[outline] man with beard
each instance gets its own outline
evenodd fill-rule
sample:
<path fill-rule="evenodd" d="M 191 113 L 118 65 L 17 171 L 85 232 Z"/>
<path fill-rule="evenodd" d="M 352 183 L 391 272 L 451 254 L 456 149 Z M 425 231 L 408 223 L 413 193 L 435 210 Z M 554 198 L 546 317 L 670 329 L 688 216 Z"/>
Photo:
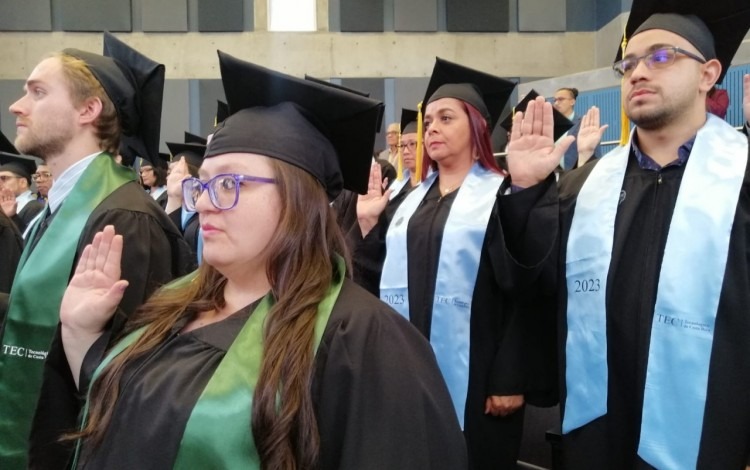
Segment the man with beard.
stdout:
<path fill-rule="evenodd" d="M 188 248 L 177 229 L 164 212 L 141 188 L 133 171 L 116 163 L 113 156 L 119 153 L 131 160 L 136 154 L 157 158 L 165 66 L 152 61 L 110 35 L 104 34 L 104 56 L 69 48 L 42 60 L 31 73 L 24 87 L 25 94 L 9 108 L 16 117 L 17 136 L 15 145 L 21 152 L 38 156 L 44 161 L 55 179 L 44 215 L 31 227 L 10 296 L 8 313 L 0 331 L 0 469 L 51 468 L 46 462 L 64 460 L 70 451 L 69 444 L 59 442 L 60 433 L 75 428 L 78 404 L 49 391 L 61 386 L 77 390 L 69 370 L 56 366 L 67 360 L 54 346 L 66 332 L 59 329 L 59 307 L 62 295 L 83 248 L 106 226 L 111 225 L 129 242 L 123 257 L 122 276 L 129 282 L 117 314 L 110 326 L 110 334 L 89 350 L 89 357 L 96 359 L 108 345 L 109 338 L 117 335 L 126 318 L 160 286 L 186 271 Z M 45 374 L 45 388 L 40 386 Z"/>
<path fill-rule="evenodd" d="M 558 188 L 549 176 L 573 138 L 568 136 L 559 146 L 552 143 L 552 107 L 540 99 L 516 115 L 508 158 L 515 192 L 500 197 L 499 209 L 509 251 L 528 274 L 537 274 L 537 287 L 557 292 L 563 444 L 566 469 L 620 469 L 745 468 L 750 450 L 750 295 L 750 200 L 747 138 L 717 117 L 705 113 L 706 94 L 722 78 L 750 25 L 750 7 L 745 0 L 654 2 L 634 0 L 626 31 L 627 43 L 614 68 L 622 77 L 622 105 L 635 126 L 628 143 L 595 162 L 563 176 Z M 750 117 L 750 77 L 745 76 L 745 118 Z"/>

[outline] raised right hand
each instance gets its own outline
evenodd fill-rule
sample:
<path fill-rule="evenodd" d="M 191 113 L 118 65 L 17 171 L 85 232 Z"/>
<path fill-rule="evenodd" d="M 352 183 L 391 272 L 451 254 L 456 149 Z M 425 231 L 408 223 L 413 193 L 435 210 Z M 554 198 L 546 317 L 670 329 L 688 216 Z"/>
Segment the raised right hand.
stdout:
<path fill-rule="evenodd" d="M 514 117 L 510 142 L 508 148 L 507 162 L 514 186 L 525 188 L 535 185 L 545 180 L 555 169 L 559 164 L 565 152 L 576 138 L 572 136 L 566 136 L 556 144 L 553 137 L 554 127 L 552 105 L 545 101 L 541 96 L 528 103 L 525 113 L 518 111 Z"/>
<path fill-rule="evenodd" d="M 109 225 L 94 236 L 93 242 L 85 248 L 79 260 L 75 273 L 64 294 L 60 310 L 60 320 L 64 328 L 76 334 L 97 335 L 101 333 L 109 320 L 113 315 L 129 282 L 120 279 L 123 239 L 121 235 L 116 235 L 113 226 Z"/>
<path fill-rule="evenodd" d="M 371 167 L 370 176 L 368 184 L 368 193 L 358 196 L 357 205 L 357 217 L 363 237 L 376 225 L 380 215 L 384 210 L 389 200 L 392 190 L 382 190 L 388 184 L 382 180 L 381 169 L 380 165 L 374 161 Z"/>

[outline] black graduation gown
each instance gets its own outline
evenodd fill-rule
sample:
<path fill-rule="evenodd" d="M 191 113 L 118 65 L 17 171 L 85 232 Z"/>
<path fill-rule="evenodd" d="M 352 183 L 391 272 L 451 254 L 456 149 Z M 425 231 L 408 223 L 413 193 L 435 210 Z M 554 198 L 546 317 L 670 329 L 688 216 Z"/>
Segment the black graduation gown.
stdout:
<path fill-rule="evenodd" d="M 21 233 L 23 233 L 36 216 L 44 209 L 46 203 L 36 200 L 31 200 L 23 208 L 23 209 L 13 216 L 12 219 Z"/>
<path fill-rule="evenodd" d="M 10 291 L 23 248 L 23 240 L 21 234 L 14 223 L 0 210 L 0 292 L 8 293 Z M 1 319 L 5 315 L 0 315 Z"/>
<path fill-rule="evenodd" d="M 115 317 L 109 330 L 111 334 L 118 335 L 128 315 L 132 314 L 157 288 L 192 269 L 193 263 L 189 256 L 189 250 L 179 231 L 169 219 L 166 214 L 142 189 L 136 182 L 129 182 L 117 189 L 100 203 L 90 215 L 79 240 L 71 275 L 83 250 L 106 225 L 114 225 L 116 233 L 121 234 L 124 238 L 121 276 L 130 282 L 119 306 L 124 315 Z M 58 327 L 45 362 L 43 383 L 32 426 L 30 441 L 30 468 L 61 468 L 50 463 L 68 459 L 69 445 L 58 444 L 59 431 L 74 429 L 78 413 L 78 404 L 75 394 L 76 388 L 61 343 Z M 36 244 L 50 223 L 49 219 L 40 229 L 36 237 L 28 243 Z"/>
<path fill-rule="evenodd" d="M 660 269 L 671 219 L 685 166 L 669 166 L 657 172 L 640 169 L 631 151 L 616 220 L 612 259 L 607 282 L 608 414 L 562 437 L 567 469 L 626 469 L 650 467 L 637 456 L 650 336 Z M 738 203 L 730 240 L 729 253 L 716 321 L 705 412 L 697 466 L 701 469 L 744 469 L 750 452 L 750 300 L 750 173 L 746 172 Z M 514 231 L 505 234 L 509 249 L 521 265 L 532 266 L 543 290 L 556 290 L 558 296 L 561 402 L 565 399 L 565 357 L 566 321 L 565 250 L 578 194 L 596 161 L 562 177 L 558 188 L 551 179 L 537 186 L 501 198 L 500 211 L 505 226 Z M 705 227 L 694 227 L 698 235 Z"/>
<path fill-rule="evenodd" d="M 197 212 L 191 215 L 183 229 L 181 216 L 183 208 L 181 208 L 170 213 L 169 212 L 169 217 L 175 225 L 175 226 L 179 228 L 184 238 L 191 250 L 191 257 L 197 264 L 197 258 L 199 234 L 200 224 Z"/>
<path fill-rule="evenodd" d="M 463 437 L 452 409 L 450 399 L 430 346 L 409 323 L 355 284 L 347 280 L 333 309 L 315 359 L 312 392 L 321 440 L 321 469 L 466 469 L 466 452 Z M 93 450 L 84 448 L 85 462 L 78 468 L 143 470 L 172 468 L 187 420 L 197 399 L 252 310 L 252 305 L 221 322 L 178 335 L 184 321 L 176 325 L 170 338 L 153 353 L 126 370 L 123 380 L 127 385 L 113 411 L 112 421 L 101 445 Z"/>
<path fill-rule="evenodd" d="M 515 278 L 506 272 L 513 265 L 505 260 L 502 231 L 493 211 L 484 240 L 472 302 L 470 328 L 469 380 L 465 412 L 464 430 L 468 445 L 471 469 L 493 469 L 514 468 L 519 452 L 523 421 L 523 409 L 503 418 L 484 414 L 486 398 L 491 395 L 502 396 L 524 394 L 527 402 L 545 406 L 553 405 L 555 401 L 554 368 L 548 359 L 544 364 L 546 372 L 540 372 L 540 360 L 546 359 L 538 352 L 550 349 L 547 345 L 554 342 L 554 322 L 539 323 L 539 305 L 530 302 L 524 305 L 510 303 L 506 293 L 515 288 L 511 283 Z M 457 191 L 440 198 L 438 178 L 410 219 L 407 234 L 407 262 L 411 321 L 428 339 L 430 335 L 433 302 L 443 230 Z M 388 216 L 369 233 L 360 246 L 360 259 L 368 259 L 379 284 L 382 260 L 378 266 L 373 260 L 384 259 Z"/>

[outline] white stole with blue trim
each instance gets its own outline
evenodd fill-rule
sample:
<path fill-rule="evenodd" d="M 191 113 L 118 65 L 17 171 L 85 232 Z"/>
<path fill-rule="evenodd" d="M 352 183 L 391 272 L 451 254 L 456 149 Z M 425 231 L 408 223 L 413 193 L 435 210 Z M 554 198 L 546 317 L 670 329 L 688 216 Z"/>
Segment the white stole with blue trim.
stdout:
<path fill-rule="evenodd" d="M 718 118 L 708 114 L 707 122 L 698 132 L 684 171 L 670 226 L 660 273 L 651 334 L 638 455 L 652 466 L 661 469 L 695 468 L 699 451 L 708 382 L 708 375 L 714 328 L 729 249 L 730 236 L 748 157 L 748 139 Z M 614 150 L 601 159 L 588 177 L 578 196 L 567 247 L 566 268 L 568 333 L 566 343 L 566 398 L 563 432 L 568 433 L 607 413 L 607 389 L 606 286 L 611 258 L 617 208 L 630 150 L 629 145 Z"/>
<path fill-rule="evenodd" d="M 464 414 L 468 385 L 471 305 L 485 232 L 503 177 L 475 163 L 459 189 L 444 228 L 438 267 L 433 305 L 430 341 L 442 373 L 446 381 L 458 418 L 463 428 Z M 437 173 L 433 173 L 408 195 L 394 215 L 386 237 L 386 257 L 381 278 L 380 293 L 381 299 L 405 317 L 409 318 L 408 271 L 407 254 L 407 232 L 409 221 L 437 177 Z"/>

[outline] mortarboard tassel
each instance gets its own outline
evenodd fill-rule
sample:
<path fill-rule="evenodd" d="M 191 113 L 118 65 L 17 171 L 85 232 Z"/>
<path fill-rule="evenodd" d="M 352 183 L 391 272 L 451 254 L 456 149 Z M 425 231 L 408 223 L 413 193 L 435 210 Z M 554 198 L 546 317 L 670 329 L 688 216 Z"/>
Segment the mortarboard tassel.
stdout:
<path fill-rule="evenodd" d="M 628 144 L 630 132 L 630 122 L 625 112 L 625 109 L 621 98 L 621 103 L 620 116 L 621 120 L 620 137 L 619 145 L 624 146 Z M 627 45 L 627 41 L 626 32 L 624 31 L 622 40 L 621 45 L 622 57 L 626 56 L 625 55 L 625 50 Z M 626 78 L 622 76 L 622 81 L 626 80 Z"/>
<path fill-rule="evenodd" d="M 416 161 L 416 171 L 415 169 L 416 180 L 411 181 L 418 183 L 422 181 L 422 173 L 424 153 L 423 149 L 424 141 L 424 130 L 422 108 L 423 102 L 419 102 L 417 106 L 418 115 L 417 116 L 417 138 Z"/>

